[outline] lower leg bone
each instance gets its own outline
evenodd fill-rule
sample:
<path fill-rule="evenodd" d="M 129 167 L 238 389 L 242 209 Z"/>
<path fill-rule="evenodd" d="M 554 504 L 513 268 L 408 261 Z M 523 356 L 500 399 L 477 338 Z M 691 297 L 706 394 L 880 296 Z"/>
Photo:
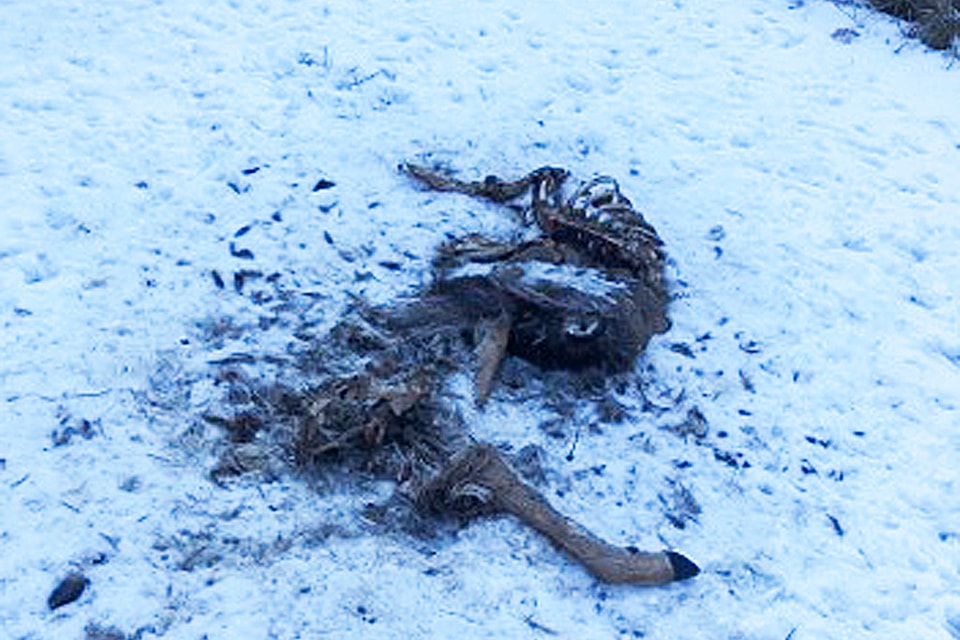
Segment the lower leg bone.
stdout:
<path fill-rule="evenodd" d="M 592 575 L 602 582 L 618 584 L 657 585 L 693 577 L 700 569 L 686 557 L 674 552 L 644 552 L 612 545 L 599 538 L 579 524 L 556 511 L 538 491 L 526 484 L 490 444 L 474 444 L 450 461 L 449 465 L 422 491 L 421 499 L 434 508 L 451 509 L 474 514 L 509 513 L 545 536 L 555 545 L 586 568 Z"/>

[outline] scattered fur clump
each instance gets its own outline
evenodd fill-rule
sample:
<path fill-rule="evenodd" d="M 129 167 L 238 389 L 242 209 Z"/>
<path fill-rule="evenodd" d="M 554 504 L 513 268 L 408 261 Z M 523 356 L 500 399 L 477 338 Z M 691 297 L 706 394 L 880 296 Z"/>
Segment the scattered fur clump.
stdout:
<path fill-rule="evenodd" d="M 402 486 L 416 487 L 439 469 L 439 465 L 459 447 L 466 431 L 458 414 L 440 400 L 441 376 L 453 370 L 453 364 L 466 358 L 466 351 L 455 353 L 461 340 L 454 329 L 429 322 L 421 323 L 422 332 L 397 333 L 389 326 L 384 310 L 357 303 L 329 333 L 298 356 L 296 369 L 283 372 L 281 381 L 268 383 L 249 379 L 237 371 L 228 378 L 227 400 L 232 417 L 206 416 L 206 421 L 222 429 L 226 440 L 213 476 L 217 480 L 254 473 L 271 479 L 289 469 L 312 481 L 329 482 L 333 475 L 352 474 L 393 480 Z"/>

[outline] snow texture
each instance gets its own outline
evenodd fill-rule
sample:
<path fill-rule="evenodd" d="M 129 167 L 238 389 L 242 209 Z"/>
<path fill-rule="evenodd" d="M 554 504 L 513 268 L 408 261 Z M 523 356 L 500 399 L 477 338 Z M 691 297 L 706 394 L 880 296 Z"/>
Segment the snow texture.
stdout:
<path fill-rule="evenodd" d="M 845 2 L 749 0 L 600 3 L 246 0 L 58 0 L 0 4 L 0 638 L 390 638 L 960 638 L 960 299 L 960 99 L 960 76 L 947 59 L 903 38 L 895 21 Z M 458 195 L 423 192 L 395 170 L 406 160 L 446 163 L 467 178 L 516 178 L 543 164 L 566 167 L 579 179 L 610 174 L 666 242 L 674 294 L 671 331 L 654 339 L 630 382 L 604 404 L 579 403 L 560 416 L 538 398 L 499 387 L 482 413 L 464 402 L 466 423 L 483 440 L 545 449 L 545 489 L 554 505 L 615 543 L 683 551 L 704 568 L 695 580 L 655 589 L 603 586 L 513 519 L 492 519 L 434 539 L 379 533 L 363 509 L 391 494 L 385 482 L 315 488 L 299 480 L 210 482 L 219 432 L 200 418 L 222 395 L 214 363 L 225 360 L 256 376 L 334 323 L 352 293 L 384 303 L 427 281 L 433 248 L 454 234 L 509 234 L 516 224 L 502 210 Z M 81 574 L 90 582 L 77 600 L 51 611 L 46 600 L 64 577 Z M 470 396 L 466 377 L 451 386 Z M 277 291 L 297 292 L 280 306 Z M 858 37 L 831 38 L 841 28 Z"/>

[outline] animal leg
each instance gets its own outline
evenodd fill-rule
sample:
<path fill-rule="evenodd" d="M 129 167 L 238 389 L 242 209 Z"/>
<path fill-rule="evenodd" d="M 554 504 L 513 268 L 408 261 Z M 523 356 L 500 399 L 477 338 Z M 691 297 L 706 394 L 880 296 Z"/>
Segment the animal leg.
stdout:
<path fill-rule="evenodd" d="M 449 509 L 475 514 L 510 513 L 549 539 L 555 546 L 580 563 L 598 580 L 612 584 L 661 585 L 694 577 L 700 572 L 698 566 L 683 555 L 672 551 L 650 552 L 612 545 L 596 536 L 580 524 L 556 511 L 537 490 L 526 484 L 490 444 L 478 442 L 453 458 L 446 468 L 421 491 L 421 500 L 434 509 Z"/>

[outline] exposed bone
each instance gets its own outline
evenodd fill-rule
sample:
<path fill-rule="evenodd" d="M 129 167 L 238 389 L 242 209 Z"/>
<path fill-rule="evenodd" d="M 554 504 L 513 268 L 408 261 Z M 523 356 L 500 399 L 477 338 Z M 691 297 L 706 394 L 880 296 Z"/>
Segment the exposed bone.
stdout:
<path fill-rule="evenodd" d="M 424 183 L 433 190 L 448 192 L 456 192 L 478 197 L 482 197 L 498 203 L 505 203 L 526 193 L 531 186 L 542 182 L 560 184 L 568 174 L 564 169 L 548 167 L 541 168 L 516 181 L 505 181 L 495 176 L 489 176 L 482 181 L 469 182 L 458 180 L 433 168 L 407 163 L 399 165 L 400 170 Z"/>
<path fill-rule="evenodd" d="M 494 378 L 501 362 L 506 355 L 512 321 L 508 313 L 501 313 L 497 318 L 480 320 L 476 329 L 478 336 L 476 351 L 478 367 L 475 377 L 474 389 L 477 404 L 481 406 L 486 402 L 491 390 Z"/>
<path fill-rule="evenodd" d="M 406 164 L 402 169 L 433 190 L 462 193 L 503 203 L 529 193 L 530 201 L 524 208 L 525 223 L 538 227 L 540 236 L 513 244 L 473 235 L 441 245 L 434 262 L 438 275 L 432 289 L 468 316 L 478 308 L 494 307 L 508 310 L 513 319 L 508 351 L 546 368 L 586 368 L 598 365 L 610 371 L 628 370 L 653 335 L 669 329 L 666 311 L 669 299 L 664 272 L 665 256 L 655 230 L 620 192 L 616 180 L 601 176 L 579 187 L 568 200 L 564 198 L 562 186 L 569 174 L 563 170 L 544 166 L 513 182 L 492 177 L 476 182 L 459 181 L 436 169 Z M 597 278 L 621 285 L 617 290 L 602 294 L 581 287 L 583 280 L 549 281 L 524 276 L 527 267 L 540 266 L 593 270 Z M 486 271 L 470 270 L 469 265 L 494 265 Z M 594 327 L 590 318 L 600 319 Z"/>
<path fill-rule="evenodd" d="M 447 466 L 421 492 L 420 501 L 424 506 L 441 511 L 453 510 L 469 515 L 511 514 L 546 537 L 561 550 L 580 563 L 598 580 L 613 584 L 660 585 L 693 577 L 699 573 L 699 568 L 686 557 L 674 552 L 646 552 L 627 547 L 617 547 L 604 541 L 573 520 L 556 511 L 538 491 L 524 482 L 491 444 L 479 443 L 471 446 L 450 460 Z"/>

